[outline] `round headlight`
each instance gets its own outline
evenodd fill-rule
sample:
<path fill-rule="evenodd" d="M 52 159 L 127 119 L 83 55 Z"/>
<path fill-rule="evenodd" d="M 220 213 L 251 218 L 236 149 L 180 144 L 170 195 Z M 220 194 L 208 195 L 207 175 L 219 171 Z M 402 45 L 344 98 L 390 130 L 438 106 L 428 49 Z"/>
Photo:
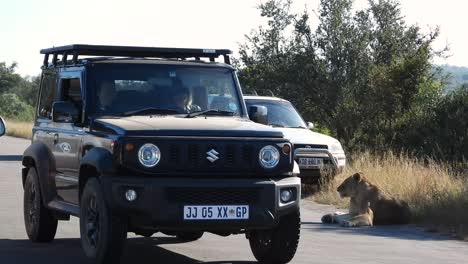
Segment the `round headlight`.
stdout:
<path fill-rule="evenodd" d="M 259 157 L 259 161 L 262 167 L 269 169 L 274 168 L 279 163 L 280 155 L 278 149 L 273 146 L 269 145 L 264 147 L 260 150 Z"/>
<path fill-rule="evenodd" d="M 139 161 L 143 166 L 148 167 L 152 167 L 156 166 L 159 162 L 161 157 L 161 154 L 159 149 L 156 145 L 148 143 L 146 144 L 145 144 L 141 147 L 140 148 L 138 152 L 138 157 Z"/>

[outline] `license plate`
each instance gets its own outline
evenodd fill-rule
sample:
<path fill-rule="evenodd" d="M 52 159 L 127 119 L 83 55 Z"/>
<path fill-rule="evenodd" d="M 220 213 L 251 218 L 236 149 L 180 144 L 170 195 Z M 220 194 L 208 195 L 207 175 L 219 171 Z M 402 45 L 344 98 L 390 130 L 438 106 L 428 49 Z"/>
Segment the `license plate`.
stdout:
<path fill-rule="evenodd" d="M 323 159 L 319 158 L 299 158 L 299 165 L 302 166 L 322 166 L 323 164 Z"/>
<path fill-rule="evenodd" d="M 196 205 L 198 206 L 184 206 L 184 210 L 183 214 L 184 220 L 238 220 L 249 219 L 249 205 L 212 205 L 202 206 Z"/>

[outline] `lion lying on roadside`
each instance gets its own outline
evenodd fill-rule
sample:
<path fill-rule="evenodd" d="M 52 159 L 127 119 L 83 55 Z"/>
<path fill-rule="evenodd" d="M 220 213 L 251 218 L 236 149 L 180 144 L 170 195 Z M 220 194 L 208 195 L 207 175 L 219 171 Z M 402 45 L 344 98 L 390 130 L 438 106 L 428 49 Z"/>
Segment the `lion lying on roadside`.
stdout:
<path fill-rule="evenodd" d="M 361 174 L 357 173 L 344 180 L 344 182 L 339 186 L 337 190 L 342 198 L 350 197 L 350 205 L 348 214 L 342 214 L 338 213 L 325 215 L 321 218 L 323 223 L 337 223 L 343 226 L 351 227 L 360 226 L 373 226 L 373 212 L 369 206 L 369 203 L 367 195 L 368 184 L 366 180 L 361 177 Z"/>
<path fill-rule="evenodd" d="M 351 227 L 358 226 L 367 226 L 389 224 L 405 224 L 409 222 L 411 216 L 408 204 L 406 202 L 388 198 L 382 193 L 378 187 L 370 183 L 367 179 L 362 176 L 362 173 L 356 173 L 349 177 L 339 186 L 337 190 L 342 198 L 350 197 L 350 203 L 349 214 L 343 214 L 339 213 L 323 215 L 322 219 L 322 223 L 337 223 L 343 226 Z"/>

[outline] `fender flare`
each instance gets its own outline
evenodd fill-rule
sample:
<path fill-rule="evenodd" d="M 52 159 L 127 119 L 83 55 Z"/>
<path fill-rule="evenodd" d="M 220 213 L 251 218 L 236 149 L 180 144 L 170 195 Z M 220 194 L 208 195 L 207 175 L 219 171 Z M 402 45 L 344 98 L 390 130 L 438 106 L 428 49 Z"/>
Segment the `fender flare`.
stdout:
<path fill-rule="evenodd" d="M 116 169 L 114 165 L 114 157 L 110 151 L 104 148 L 98 147 L 94 147 L 87 152 L 83 157 L 80 163 L 80 177 L 81 175 L 81 171 L 84 166 L 90 166 L 96 169 L 96 171 L 101 175 L 116 173 Z"/>
<path fill-rule="evenodd" d="M 57 196 L 55 180 L 56 170 L 56 166 L 55 159 L 53 155 L 47 145 L 41 142 L 33 142 L 23 153 L 22 165 L 27 168 L 23 168 L 22 179 L 23 187 L 29 169 L 34 167 L 36 171 L 38 177 L 42 199 L 45 206 Z"/>

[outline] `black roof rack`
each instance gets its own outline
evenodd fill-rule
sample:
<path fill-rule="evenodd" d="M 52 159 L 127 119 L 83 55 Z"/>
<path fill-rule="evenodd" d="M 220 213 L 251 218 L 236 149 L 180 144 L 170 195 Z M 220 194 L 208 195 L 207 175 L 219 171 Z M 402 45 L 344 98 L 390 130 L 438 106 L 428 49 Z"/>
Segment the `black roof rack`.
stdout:
<path fill-rule="evenodd" d="M 209 58 L 210 62 L 214 62 L 216 58 L 222 55 L 226 64 L 230 64 L 230 60 L 229 55 L 232 54 L 232 50 L 222 49 L 201 49 L 179 48 L 147 47 L 125 46 L 93 45 L 75 44 L 39 50 L 41 54 L 45 54 L 44 59 L 44 66 L 48 67 L 49 60 L 49 56 L 52 55 L 52 64 L 57 66 L 58 56 L 62 55 L 61 61 L 66 65 L 68 55 L 72 55 L 72 63 L 77 64 L 78 60 L 78 56 L 84 55 L 91 56 L 105 56 L 128 57 L 142 57 L 165 58 L 181 59 L 194 58 L 198 60 L 201 58 Z"/>

